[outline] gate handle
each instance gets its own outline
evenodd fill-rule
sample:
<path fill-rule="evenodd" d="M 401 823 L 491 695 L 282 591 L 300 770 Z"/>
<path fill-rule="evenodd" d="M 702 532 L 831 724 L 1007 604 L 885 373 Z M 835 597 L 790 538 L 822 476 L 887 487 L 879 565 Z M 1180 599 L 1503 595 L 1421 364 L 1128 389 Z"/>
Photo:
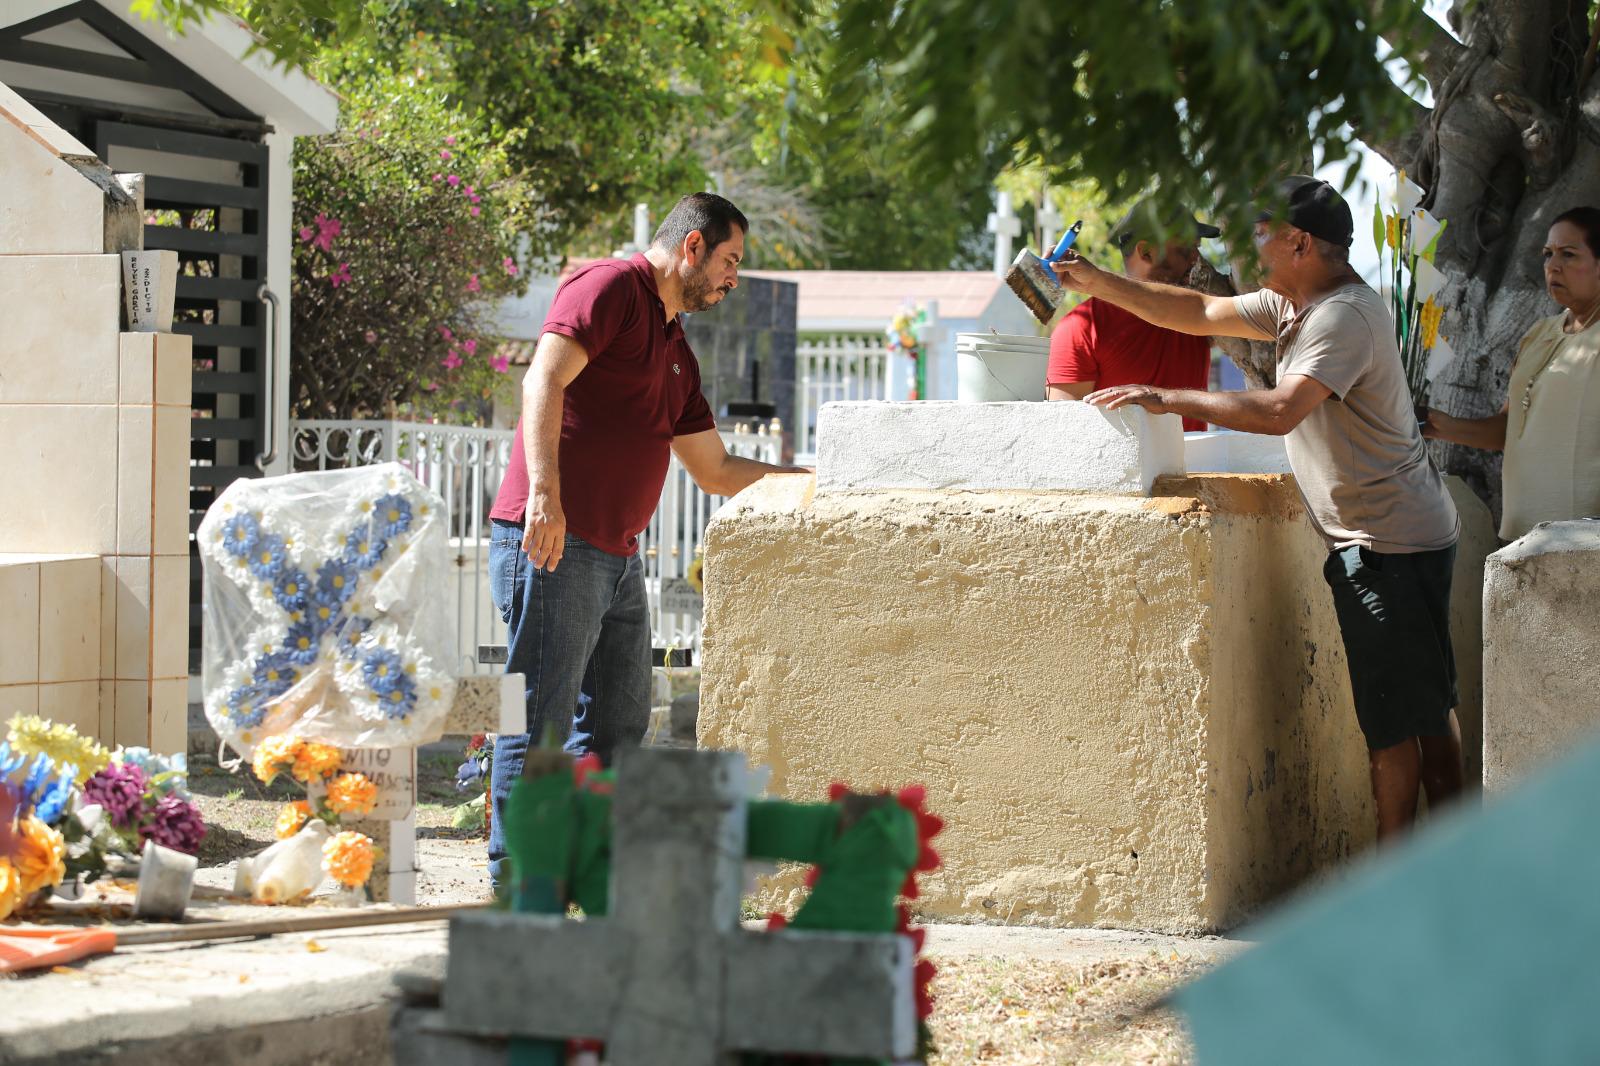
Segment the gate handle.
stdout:
<path fill-rule="evenodd" d="M 269 304 L 268 327 L 268 341 L 265 354 L 266 363 L 264 376 L 263 401 L 264 405 L 263 420 L 265 450 L 256 457 L 255 464 L 262 472 L 277 459 L 275 378 L 279 335 L 279 298 L 263 283 L 257 290 L 257 300 Z"/>

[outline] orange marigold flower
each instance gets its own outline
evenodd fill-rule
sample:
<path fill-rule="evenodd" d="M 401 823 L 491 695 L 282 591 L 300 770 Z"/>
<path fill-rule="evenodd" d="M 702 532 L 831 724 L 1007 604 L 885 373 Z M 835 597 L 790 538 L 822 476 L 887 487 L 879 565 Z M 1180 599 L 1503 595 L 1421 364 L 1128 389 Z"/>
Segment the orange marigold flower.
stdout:
<path fill-rule="evenodd" d="M 311 815 L 311 809 L 308 801 L 300 800 L 286 804 L 279 812 L 275 825 L 275 836 L 281 840 L 294 836 L 304 825 Z"/>
<path fill-rule="evenodd" d="M 372 839 L 362 834 L 351 831 L 341 831 L 325 842 L 322 847 L 324 867 L 329 876 L 346 888 L 354 888 L 365 884 L 372 871 L 375 856 Z"/>
<path fill-rule="evenodd" d="M 21 880 L 21 894 L 27 897 L 42 888 L 60 884 L 65 874 L 65 844 L 61 832 L 48 826 L 36 817 L 30 815 L 19 823 L 15 846 L 16 852 L 12 859 L 15 870 Z"/>
<path fill-rule="evenodd" d="M 257 748 L 252 758 L 252 767 L 257 777 L 265 784 L 271 784 L 279 774 L 293 765 L 303 744 L 299 738 L 287 734 L 265 738 Z"/>
<path fill-rule="evenodd" d="M 377 786 L 362 773 L 346 773 L 338 776 L 328 786 L 326 801 L 329 808 L 339 815 L 364 816 L 371 813 L 377 800 Z"/>
<path fill-rule="evenodd" d="M 296 754 L 291 773 L 296 780 L 305 783 L 331 777 L 338 772 L 341 762 L 341 754 L 335 746 L 313 741 L 306 741 Z"/>
<path fill-rule="evenodd" d="M 22 891 L 22 878 L 9 859 L 0 856 L 0 921 L 5 920 L 16 910 L 25 897 Z"/>

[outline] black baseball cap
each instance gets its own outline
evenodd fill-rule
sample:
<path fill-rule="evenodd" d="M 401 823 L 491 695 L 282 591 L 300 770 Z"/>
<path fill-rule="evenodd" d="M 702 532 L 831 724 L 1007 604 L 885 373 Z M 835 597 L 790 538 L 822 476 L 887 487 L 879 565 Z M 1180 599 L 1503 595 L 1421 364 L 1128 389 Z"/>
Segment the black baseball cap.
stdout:
<path fill-rule="evenodd" d="M 1320 239 L 1347 249 L 1353 242 L 1353 218 L 1349 206 L 1339 192 L 1327 182 L 1307 175 L 1293 175 L 1279 181 L 1276 187 L 1278 199 L 1287 205 L 1285 213 L 1280 218 L 1270 209 L 1261 209 L 1254 221 L 1263 222 L 1277 218 Z"/>
<path fill-rule="evenodd" d="M 1166 226 L 1157 225 L 1154 198 L 1144 198 L 1130 208 L 1114 226 L 1110 235 L 1111 240 L 1124 252 L 1140 237 L 1147 237 L 1162 229 L 1176 237 L 1191 228 L 1197 238 L 1216 237 L 1222 232 L 1215 226 L 1201 222 L 1188 211 L 1169 216 Z"/>

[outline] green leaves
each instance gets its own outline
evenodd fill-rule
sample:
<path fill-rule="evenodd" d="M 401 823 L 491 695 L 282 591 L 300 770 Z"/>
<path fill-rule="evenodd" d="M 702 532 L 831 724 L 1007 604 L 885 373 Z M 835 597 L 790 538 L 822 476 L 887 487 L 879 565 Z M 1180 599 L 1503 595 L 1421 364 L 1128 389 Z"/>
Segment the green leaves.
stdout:
<path fill-rule="evenodd" d="M 927 184 L 962 172 L 986 153 L 1015 148 L 1023 159 L 1039 159 L 1054 178 L 1090 178 L 1112 200 L 1123 200 L 1158 183 L 1167 208 L 1216 202 L 1237 221 L 1246 221 L 1254 189 L 1282 171 L 1306 169 L 1313 142 L 1332 161 L 1349 155 L 1356 127 L 1368 131 L 1400 117 L 1394 108 L 1400 97 L 1378 59 L 1376 26 L 1404 28 L 1421 15 L 1413 0 L 1300 0 L 1284 4 L 1233 0 L 1088 0 L 1068 5 L 1006 0 L 837 0 L 826 22 L 787 12 L 799 44 L 794 61 L 811 65 L 817 80 L 837 86 L 871 74 L 886 93 L 883 133 Z"/>
<path fill-rule="evenodd" d="M 419 50 L 407 67 L 396 70 L 358 43 L 322 54 L 317 73 L 342 87 L 341 127 L 330 137 L 298 140 L 295 152 L 295 226 L 292 375 L 295 410 L 305 417 L 383 417 L 394 405 L 409 406 L 415 414 L 462 422 L 480 420 L 510 368 L 488 316 L 494 298 L 521 290 L 527 265 L 519 234 L 538 225 L 537 203 L 509 161 L 511 135 L 500 136 L 450 104 L 449 93 L 427 75 L 436 55 Z"/>

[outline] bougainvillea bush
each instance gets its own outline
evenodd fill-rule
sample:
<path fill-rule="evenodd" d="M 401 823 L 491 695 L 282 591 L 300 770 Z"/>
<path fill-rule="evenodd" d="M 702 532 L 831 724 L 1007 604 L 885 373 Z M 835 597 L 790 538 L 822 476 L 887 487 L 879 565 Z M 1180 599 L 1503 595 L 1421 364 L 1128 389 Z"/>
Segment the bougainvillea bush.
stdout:
<path fill-rule="evenodd" d="M 519 133 L 491 134 L 470 116 L 458 110 L 421 70 L 396 70 L 354 47 L 323 57 L 316 74 L 342 94 L 340 129 L 331 136 L 298 140 L 295 152 L 295 228 L 291 378 L 295 416 L 303 418 L 381 418 L 398 407 L 405 415 L 469 423 L 485 417 L 492 392 L 510 369 L 490 317 L 497 298 L 521 291 L 526 273 L 518 263 L 518 233 L 530 225 L 530 197 L 507 159 Z"/>

